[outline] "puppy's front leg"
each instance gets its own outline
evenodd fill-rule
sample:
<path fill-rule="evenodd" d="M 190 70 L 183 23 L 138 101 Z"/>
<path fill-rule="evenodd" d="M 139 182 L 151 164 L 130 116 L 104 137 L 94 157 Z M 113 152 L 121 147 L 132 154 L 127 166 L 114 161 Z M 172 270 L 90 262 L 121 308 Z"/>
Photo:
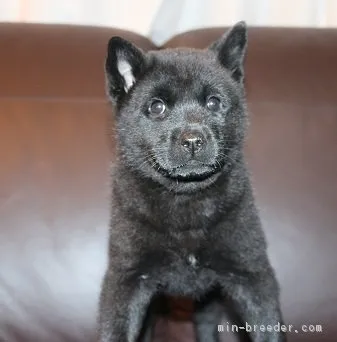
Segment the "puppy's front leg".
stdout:
<path fill-rule="evenodd" d="M 224 283 L 225 295 L 230 297 L 234 309 L 240 318 L 242 326 L 247 327 L 246 331 L 252 342 L 286 342 L 286 337 L 285 333 L 274 328 L 278 324 L 282 325 L 283 321 L 279 301 L 279 292 L 278 285 L 273 273 L 271 270 L 252 274 L 247 274 L 244 276 L 238 276 L 232 275 L 230 280 L 227 279 Z"/>
<path fill-rule="evenodd" d="M 121 270 L 112 272 L 108 271 L 104 277 L 100 300 L 99 323 L 99 342 L 134 342 L 138 341 L 139 337 L 143 335 L 143 325 L 149 305 L 155 292 L 148 287 L 144 283 L 143 279 L 128 279 L 123 271 Z"/>
<path fill-rule="evenodd" d="M 214 299 L 215 300 L 200 302 L 196 302 L 195 306 L 195 313 L 193 319 L 195 329 L 196 337 L 197 342 L 219 342 L 218 324 L 220 324 L 220 321 L 224 312 L 223 304 Z"/>

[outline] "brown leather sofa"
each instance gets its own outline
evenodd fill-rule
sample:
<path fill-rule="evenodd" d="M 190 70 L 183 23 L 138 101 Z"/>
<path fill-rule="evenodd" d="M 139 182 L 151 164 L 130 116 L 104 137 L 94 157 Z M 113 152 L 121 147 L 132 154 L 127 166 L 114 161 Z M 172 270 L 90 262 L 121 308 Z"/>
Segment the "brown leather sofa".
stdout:
<path fill-rule="evenodd" d="M 99 286 L 106 264 L 106 250 L 109 209 L 109 161 L 113 156 L 113 118 L 105 96 L 103 66 L 107 41 L 113 35 L 120 35 L 133 41 L 146 50 L 157 48 L 151 41 L 134 33 L 106 28 L 24 24 L 0 24 L 0 342 L 90 342 L 95 340 L 95 323 Z M 337 30 L 314 29 L 250 28 L 247 64 L 247 81 L 248 105 L 251 115 L 250 133 L 247 143 L 247 155 L 251 168 L 257 198 L 270 247 L 269 252 L 281 285 L 282 304 L 286 322 L 295 326 L 288 339 L 292 342 L 337 342 Z M 166 43 L 165 47 L 188 46 L 202 48 L 223 33 L 222 27 L 179 34 Z M 193 332 L 190 323 L 182 321 L 162 321 L 157 330 L 157 341 L 193 341 Z M 323 332 L 304 332 L 314 328 L 319 330 Z M 227 342 L 233 337 L 223 335 Z"/>

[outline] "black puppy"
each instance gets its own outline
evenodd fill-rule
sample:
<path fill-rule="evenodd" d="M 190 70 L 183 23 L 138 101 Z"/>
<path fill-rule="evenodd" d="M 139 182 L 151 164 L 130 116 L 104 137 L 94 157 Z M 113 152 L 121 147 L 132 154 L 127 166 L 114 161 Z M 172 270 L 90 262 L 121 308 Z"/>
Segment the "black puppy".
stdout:
<path fill-rule="evenodd" d="M 154 312 L 150 305 L 160 294 L 192 297 L 196 303 L 194 322 L 198 341 L 207 342 L 219 341 L 218 325 L 226 308 L 231 307 L 234 315 L 242 324 L 246 322 L 253 326 L 282 324 L 278 284 L 266 253 L 266 243 L 255 204 L 248 172 L 244 161 L 243 148 L 247 123 L 243 67 L 247 41 L 246 23 L 240 22 L 206 50 L 172 49 L 145 53 L 129 42 L 115 36 L 109 41 L 106 62 L 107 91 L 116 111 L 117 159 L 112 168 L 112 204 L 109 249 L 109 264 L 104 280 L 100 299 L 99 322 L 100 342 L 132 342 L 150 339 Z M 253 342 L 285 342 L 285 333 L 273 331 L 261 332 L 258 328 L 244 337 Z"/>

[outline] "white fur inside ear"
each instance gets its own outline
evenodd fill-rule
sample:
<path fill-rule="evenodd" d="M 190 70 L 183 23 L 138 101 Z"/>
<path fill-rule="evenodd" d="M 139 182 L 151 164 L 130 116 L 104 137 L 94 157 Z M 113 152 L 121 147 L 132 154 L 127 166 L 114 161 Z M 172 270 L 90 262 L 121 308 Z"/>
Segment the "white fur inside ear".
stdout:
<path fill-rule="evenodd" d="M 117 63 L 118 70 L 121 76 L 124 78 L 125 84 L 124 88 L 125 92 L 128 92 L 130 88 L 131 88 L 135 81 L 134 75 L 133 75 L 131 66 L 126 60 L 122 59 L 120 60 L 118 60 L 118 65 Z"/>

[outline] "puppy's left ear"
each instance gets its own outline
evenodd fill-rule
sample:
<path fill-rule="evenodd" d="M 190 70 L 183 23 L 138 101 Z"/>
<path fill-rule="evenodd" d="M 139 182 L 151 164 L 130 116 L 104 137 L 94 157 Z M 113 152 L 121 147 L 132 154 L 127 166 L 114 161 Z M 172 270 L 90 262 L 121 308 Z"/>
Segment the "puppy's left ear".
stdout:
<path fill-rule="evenodd" d="M 145 55 L 140 49 L 130 42 L 120 37 L 112 37 L 108 44 L 105 66 L 107 89 L 109 95 L 112 103 L 116 104 L 119 100 L 129 92 L 144 70 L 145 66 Z"/>
<path fill-rule="evenodd" d="M 209 46 L 209 50 L 214 51 L 218 56 L 219 61 L 225 68 L 229 70 L 233 78 L 239 83 L 243 83 L 244 75 L 244 60 L 246 52 L 247 42 L 247 27 L 245 21 L 240 21 L 235 25 L 218 40 Z"/>

